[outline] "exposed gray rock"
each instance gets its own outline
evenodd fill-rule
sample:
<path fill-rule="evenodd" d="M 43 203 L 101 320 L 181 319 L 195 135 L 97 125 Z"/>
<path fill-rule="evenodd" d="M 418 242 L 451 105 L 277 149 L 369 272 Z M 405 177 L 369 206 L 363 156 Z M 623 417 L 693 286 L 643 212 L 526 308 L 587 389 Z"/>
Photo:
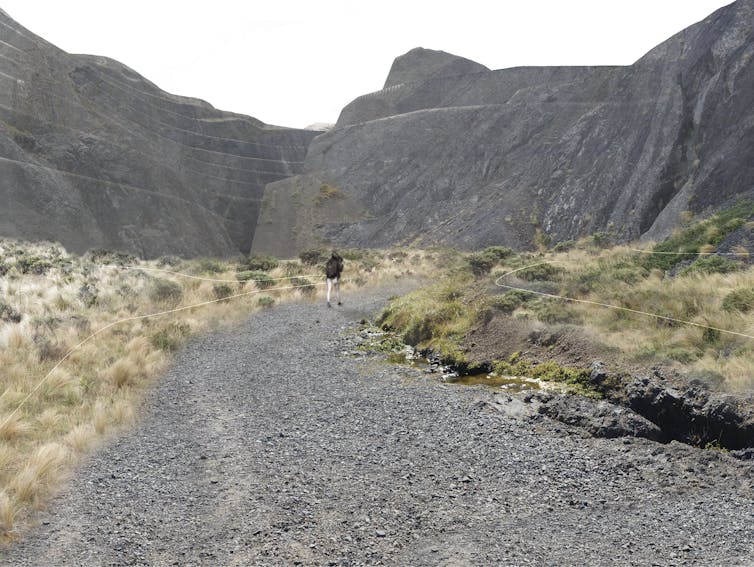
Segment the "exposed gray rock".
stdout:
<path fill-rule="evenodd" d="M 288 129 L 268 125 L 247 116 L 219 111 L 203 101 L 168 94 L 126 66 L 105 57 L 67 54 L 26 30 L 3 12 L 0 16 L 0 203 L 0 236 L 58 241 L 77 253 L 93 246 L 119 249 L 150 257 L 166 254 L 227 256 L 249 251 L 264 185 L 299 172 L 310 140 L 320 132 Z"/>
<path fill-rule="evenodd" d="M 467 75 L 473 73 L 489 71 L 487 67 L 467 59 L 444 52 L 420 48 L 414 48 L 407 53 L 395 59 L 385 83 L 384 88 L 388 88 L 406 83 L 424 82 L 430 79 Z"/>
<path fill-rule="evenodd" d="M 536 393 L 532 398 L 538 402 L 538 412 L 565 424 L 582 428 L 595 437 L 613 438 L 620 437 L 640 437 L 658 441 L 664 437 L 659 427 L 647 419 L 627 408 L 602 400 L 594 400 L 577 396 L 548 393 Z"/>
<path fill-rule="evenodd" d="M 497 243 L 526 248 L 539 230 L 557 242 L 601 231 L 613 231 L 618 238 L 662 238 L 677 225 L 680 214 L 687 210 L 702 216 L 744 197 L 754 197 L 754 112 L 750 98 L 754 88 L 754 0 L 740 0 L 674 36 L 628 67 L 559 67 L 521 68 L 487 71 L 444 54 L 417 49 L 397 59 L 383 90 L 360 97 L 344 108 L 335 128 L 315 139 L 307 152 L 305 170 L 342 189 L 345 194 L 363 205 L 373 218 L 320 228 L 322 236 L 338 245 L 379 246 L 409 243 L 458 246 L 473 249 Z"/>

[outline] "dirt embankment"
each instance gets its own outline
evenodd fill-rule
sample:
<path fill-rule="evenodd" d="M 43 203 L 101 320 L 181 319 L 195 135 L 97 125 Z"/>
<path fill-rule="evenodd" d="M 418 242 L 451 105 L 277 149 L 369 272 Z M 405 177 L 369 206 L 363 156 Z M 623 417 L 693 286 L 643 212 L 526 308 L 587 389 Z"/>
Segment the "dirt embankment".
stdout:
<path fill-rule="evenodd" d="M 567 325 L 544 327 L 502 316 L 498 316 L 471 331 L 463 347 L 469 360 L 478 363 L 504 359 L 515 353 L 534 363 L 553 361 L 564 366 L 590 369 L 589 385 L 615 407 L 613 420 L 620 420 L 627 410 L 648 421 L 654 426 L 637 429 L 632 416 L 629 427 L 640 435 L 664 442 L 675 440 L 701 447 L 711 446 L 734 451 L 738 457 L 754 459 L 754 395 L 750 392 L 729 393 L 723 390 L 717 384 L 690 377 L 664 365 L 648 367 L 629 362 L 615 349 L 610 349 L 586 337 L 580 329 Z M 539 412 L 572 424 L 584 423 L 578 414 L 594 412 L 605 414 L 604 404 L 593 402 L 593 408 L 584 407 L 585 401 L 566 400 L 558 396 L 539 396 Z M 597 434 L 612 435 L 621 430 L 608 427 Z"/>

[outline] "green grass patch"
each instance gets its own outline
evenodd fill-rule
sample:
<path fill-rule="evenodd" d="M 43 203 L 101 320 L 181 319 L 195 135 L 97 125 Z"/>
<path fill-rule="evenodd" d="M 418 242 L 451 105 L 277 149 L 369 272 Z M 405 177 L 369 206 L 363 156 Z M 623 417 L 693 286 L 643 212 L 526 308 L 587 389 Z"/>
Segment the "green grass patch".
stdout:
<path fill-rule="evenodd" d="M 699 253 L 704 246 L 717 246 L 729 234 L 744 225 L 746 221 L 754 217 L 754 203 L 744 200 L 729 208 L 714 215 L 708 219 L 683 230 L 656 246 L 653 251 L 665 253 L 661 255 L 647 255 L 642 262 L 645 268 L 669 270 L 681 261 L 688 260 L 691 255 Z"/>

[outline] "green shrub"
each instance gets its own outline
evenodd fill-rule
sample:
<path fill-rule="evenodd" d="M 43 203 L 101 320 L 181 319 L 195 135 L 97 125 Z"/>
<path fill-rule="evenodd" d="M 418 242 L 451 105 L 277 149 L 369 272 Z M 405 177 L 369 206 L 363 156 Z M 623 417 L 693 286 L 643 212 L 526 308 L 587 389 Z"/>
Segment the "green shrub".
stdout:
<path fill-rule="evenodd" d="M 461 315 L 463 311 L 463 306 L 457 302 L 451 302 L 449 303 L 440 303 L 421 313 L 414 315 L 404 331 L 403 338 L 407 344 L 414 346 L 420 343 L 441 336 L 440 326 L 444 324 L 452 321 Z"/>
<path fill-rule="evenodd" d="M 489 273 L 496 262 L 495 259 L 482 253 L 476 253 L 468 256 L 467 260 L 472 272 L 477 276 L 481 276 Z"/>
<path fill-rule="evenodd" d="M 98 298 L 98 292 L 96 287 L 93 283 L 89 282 L 84 282 L 80 287 L 78 292 L 78 296 L 85 308 L 90 308 L 97 304 Z"/>
<path fill-rule="evenodd" d="M 703 342 L 709 344 L 713 344 L 718 342 L 720 338 L 721 334 L 719 330 L 712 328 L 708 327 L 703 329 L 702 338 Z"/>
<path fill-rule="evenodd" d="M 744 224 L 746 220 L 754 216 L 754 203 L 744 200 L 704 221 L 698 223 L 668 239 L 654 248 L 654 252 L 662 252 L 666 254 L 644 256 L 641 263 L 648 269 L 658 268 L 664 270 L 669 270 L 680 262 L 687 260 L 690 256 L 699 252 L 702 246 L 709 245 L 716 246 L 729 234 Z"/>
<path fill-rule="evenodd" d="M 156 279 L 149 292 L 149 296 L 152 301 L 156 303 L 168 302 L 173 303 L 177 303 L 182 299 L 183 291 L 180 285 L 173 281 L 161 279 Z"/>
<path fill-rule="evenodd" d="M 127 265 L 135 264 L 139 260 L 136 256 L 127 253 L 110 250 L 102 248 L 88 250 L 87 254 L 93 263 Z"/>
<path fill-rule="evenodd" d="M 201 258 L 196 261 L 195 266 L 196 271 L 200 273 L 207 273 L 216 274 L 221 273 L 225 271 L 225 269 L 221 263 L 216 260 L 211 259 L 207 258 Z"/>
<path fill-rule="evenodd" d="M 739 311 L 746 314 L 754 308 L 754 290 L 750 289 L 741 289 L 739 290 L 735 290 L 726 295 L 722 303 L 723 310 L 730 312 L 735 311 Z"/>
<path fill-rule="evenodd" d="M 622 267 L 618 267 L 609 274 L 614 279 L 629 284 L 629 285 L 638 283 L 647 277 L 649 273 L 645 268 L 637 266 L 624 266 Z"/>
<path fill-rule="evenodd" d="M 741 263 L 716 255 L 712 255 L 697 260 L 679 272 L 681 276 L 696 274 L 706 274 L 719 273 L 724 274 L 733 272 L 741 269 Z"/>
<path fill-rule="evenodd" d="M 216 299 L 221 300 L 227 298 L 233 294 L 233 290 L 230 285 L 226 284 L 218 284 L 213 286 L 213 293 Z"/>
<path fill-rule="evenodd" d="M 481 253 L 487 256 L 500 260 L 510 257 L 513 253 L 513 250 L 511 248 L 503 246 L 490 246 L 481 251 Z"/>
<path fill-rule="evenodd" d="M 516 290 L 511 290 L 502 295 L 496 296 L 490 299 L 488 304 L 492 309 L 509 314 L 524 303 L 535 297 L 535 294 L 529 292 Z"/>
<path fill-rule="evenodd" d="M 313 248 L 311 249 L 307 249 L 300 252 L 299 257 L 302 263 L 309 265 L 315 265 L 326 262 L 330 256 L 327 251 L 321 248 Z"/>
<path fill-rule="evenodd" d="M 531 308 L 538 320 L 548 324 L 565 323 L 577 324 L 581 322 L 581 318 L 578 314 L 571 310 L 566 302 L 546 300 L 535 303 Z"/>
<path fill-rule="evenodd" d="M 183 323 L 170 323 L 162 329 L 152 335 L 151 342 L 154 347 L 168 352 L 177 350 L 190 333 L 190 325 Z"/>
<path fill-rule="evenodd" d="M 514 253 L 511 248 L 500 246 L 491 246 L 480 251 L 469 255 L 467 259 L 472 271 L 477 277 L 489 273 L 493 266 L 501 260 L 510 256 Z"/>
<path fill-rule="evenodd" d="M 244 271 L 236 274 L 237 281 L 244 282 L 253 281 L 259 289 L 266 289 L 272 287 L 276 281 L 265 272 L 259 271 Z"/>
<path fill-rule="evenodd" d="M 268 272 L 278 267 L 279 263 L 278 259 L 271 256 L 264 256 L 252 255 L 242 260 L 237 267 L 237 272 L 250 271 L 261 271 Z"/>
<path fill-rule="evenodd" d="M 522 279 L 528 281 L 547 281 L 555 279 L 566 271 L 563 267 L 545 263 L 542 263 L 528 267 L 516 273 L 517 276 Z"/>
<path fill-rule="evenodd" d="M 14 323 L 18 323 L 22 320 L 22 315 L 11 306 L 4 303 L 0 302 L 0 320 L 7 322 Z"/>
<path fill-rule="evenodd" d="M 608 248 L 614 245 L 616 241 L 616 237 L 615 233 L 600 231 L 592 234 L 592 241 L 594 245 L 600 248 Z"/>
<path fill-rule="evenodd" d="M 260 307 L 265 308 L 270 308 L 274 305 L 275 301 L 272 297 L 266 296 L 262 296 L 258 298 L 257 302 Z"/>
<path fill-rule="evenodd" d="M 44 275 L 52 268 L 52 264 L 48 260 L 35 256 L 21 256 L 17 258 L 16 264 L 17 268 L 22 274 L 37 275 Z"/>
<path fill-rule="evenodd" d="M 163 256 L 158 259 L 157 262 L 158 267 L 164 268 L 165 267 L 176 267 L 180 265 L 183 260 L 179 257 L 172 255 L 166 255 L 168 256 Z"/>

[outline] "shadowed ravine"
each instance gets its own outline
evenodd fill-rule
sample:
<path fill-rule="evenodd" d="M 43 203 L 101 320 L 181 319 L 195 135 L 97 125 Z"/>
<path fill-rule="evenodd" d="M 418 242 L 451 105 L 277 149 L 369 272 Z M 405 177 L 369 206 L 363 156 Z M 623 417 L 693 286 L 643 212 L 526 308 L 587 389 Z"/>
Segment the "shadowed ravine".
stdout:
<path fill-rule="evenodd" d="M 114 440 L 86 462 L 29 536 L 2 553 L 1 565 L 493 565 L 630 565 L 747 565 L 754 554 L 752 466 L 723 454 L 674 443 L 662 445 L 642 439 L 595 440 L 546 419 L 535 426 L 495 410 L 489 390 L 443 385 L 414 369 L 346 356 L 346 331 L 400 289 L 383 289 L 345 297 L 343 308 L 327 309 L 323 303 L 291 304 L 256 314 L 234 331 L 214 334 L 190 343 L 148 400 L 137 427 Z"/>

